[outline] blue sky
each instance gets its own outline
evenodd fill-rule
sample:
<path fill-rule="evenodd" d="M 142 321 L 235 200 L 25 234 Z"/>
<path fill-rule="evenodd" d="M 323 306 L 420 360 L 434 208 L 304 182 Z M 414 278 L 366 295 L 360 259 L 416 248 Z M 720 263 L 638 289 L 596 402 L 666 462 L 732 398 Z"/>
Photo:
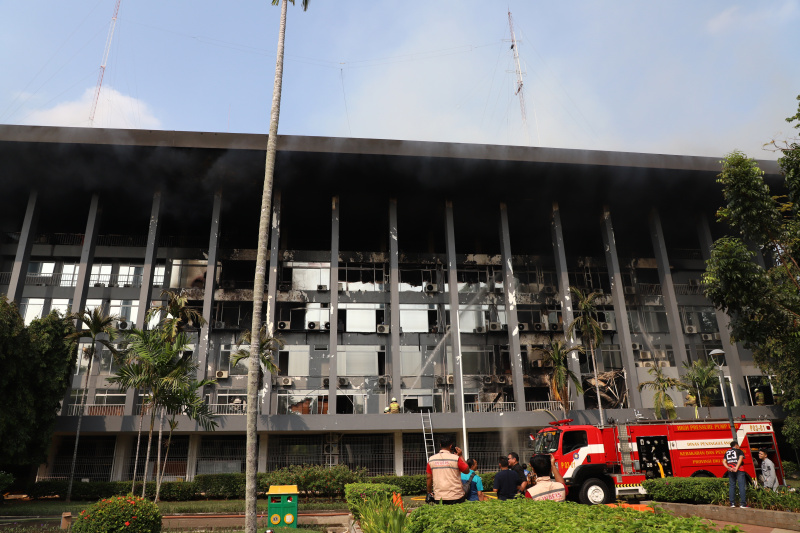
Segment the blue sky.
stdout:
<path fill-rule="evenodd" d="M 467 0 L 430 2 L 411 1 L 312 0 L 308 12 L 290 4 L 280 134 L 524 145 L 719 156 L 737 147 L 758 158 L 774 158 L 776 154 L 762 150 L 762 143 L 796 134 L 783 119 L 797 111 L 796 95 L 800 93 L 800 0 L 751 2 L 711 1 L 636 2 L 632 1 L 492 2 Z M 267 0 L 212 1 L 202 0 L 122 0 L 95 122 L 95 126 L 151 129 L 266 133 L 268 126 L 280 10 Z M 87 0 L 76 2 L 0 0 L 0 123 L 86 126 L 115 0 Z M 507 11 L 513 14 L 523 69 L 528 131 L 525 135 L 514 80 Z"/>

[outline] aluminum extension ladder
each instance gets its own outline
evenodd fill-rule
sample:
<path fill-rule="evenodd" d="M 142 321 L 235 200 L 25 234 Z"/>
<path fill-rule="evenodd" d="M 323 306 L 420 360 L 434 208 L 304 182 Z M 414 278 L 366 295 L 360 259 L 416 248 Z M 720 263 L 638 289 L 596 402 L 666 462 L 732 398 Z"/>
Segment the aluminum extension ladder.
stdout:
<path fill-rule="evenodd" d="M 421 421 L 424 441 L 425 451 L 428 459 L 436 453 L 436 451 L 433 434 L 431 418 L 431 413 L 428 411 L 421 412 Z"/>
<path fill-rule="evenodd" d="M 622 467 L 622 473 L 633 473 L 633 467 L 631 457 L 632 450 L 630 444 L 630 439 L 627 425 L 622 425 L 618 427 L 618 432 Z"/>

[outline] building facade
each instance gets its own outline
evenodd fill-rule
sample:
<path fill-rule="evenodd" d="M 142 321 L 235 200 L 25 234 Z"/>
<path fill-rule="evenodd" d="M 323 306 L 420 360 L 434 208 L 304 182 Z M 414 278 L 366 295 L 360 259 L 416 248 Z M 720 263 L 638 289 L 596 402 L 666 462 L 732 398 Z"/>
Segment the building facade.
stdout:
<path fill-rule="evenodd" d="M 190 479 L 197 474 L 244 471 L 246 409 L 258 408 L 259 470 L 266 471 L 297 463 L 345 464 L 366 467 L 372 474 L 422 473 L 426 460 L 419 412 L 431 411 L 434 434 L 454 433 L 469 455 L 490 469 L 509 450 L 525 454 L 529 433 L 564 415 L 551 396 L 542 353 L 556 340 L 576 344 L 565 332 L 574 315 L 570 287 L 603 293 L 597 301 L 604 338 L 597 352 L 597 370 L 603 377 L 605 414 L 619 420 L 653 417 L 652 393 L 638 390 L 656 368 L 677 378 L 687 365 L 721 348 L 725 393 L 711 407 L 712 416 L 725 417 L 724 403 L 730 403 L 735 416 L 780 418 L 769 379 L 755 367 L 751 352 L 729 341 L 728 319 L 705 298 L 699 281 L 713 240 L 725 234 L 713 218 L 723 199 L 715 180 L 720 162 L 711 158 L 516 147 L 284 136 L 279 139 L 265 309 L 284 345 L 277 355 L 278 375 L 264 377 L 258 406 L 246 405 L 246 365 L 232 365 L 232 355 L 252 319 L 252 293 L 266 138 L 258 135 L 0 126 L 0 172 L 3 183 L 0 291 L 16 302 L 27 322 L 52 310 L 73 311 L 100 306 L 121 318 L 118 328 L 145 327 L 145 310 L 161 302 L 163 290 L 183 291 L 207 322 L 190 336 L 200 378 L 217 379 L 203 393 L 220 427 L 207 433 L 186 417 L 179 421 L 166 470 L 168 479 Z M 47 463 L 40 467 L 39 479 L 58 479 L 68 475 L 79 409 L 84 409 L 77 477 L 95 480 L 131 479 L 144 392 L 116 389 L 105 381 L 116 369 L 108 351 L 99 352 L 84 392 L 87 360 L 80 360 L 61 412 Z M 598 423 L 597 397 L 590 386 L 584 395 L 572 395 L 569 417 L 584 423 Z M 594 375 L 591 357 L 575 354 L 570 367 L 587 381 Z M 694 407 L 684 407 L 685 393 L 673 391 L 680 417 L 694 418 Z M 403 407 L 402 414 L 383 414 L 394 396 Z M 774 162 L 761 162 L 771 180 L 779 179 Z"/>

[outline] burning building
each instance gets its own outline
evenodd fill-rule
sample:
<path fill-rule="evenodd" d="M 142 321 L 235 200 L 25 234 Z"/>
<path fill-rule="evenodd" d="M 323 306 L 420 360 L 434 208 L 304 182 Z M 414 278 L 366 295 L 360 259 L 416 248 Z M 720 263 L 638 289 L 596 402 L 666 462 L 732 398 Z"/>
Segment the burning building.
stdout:
<path fill-rule="evenodd" d="M 3 184 L 0 291 L 16 302 L 27 321 L 44 313 L 98 307 L 121 317 L 118 328 L 145 327 L 145 311 L 162 299 L 162 290 L 183 291 L 208 323 L 191 334 L 200 376 L 217 382 L 202 392 L 220 424 L 216 432 L 204 432 L 190 419 L 181 419 L 171 447 L 167 479 L 192 479 L 196 474 L 244 471 L 246 409 L 258 408 L 259 469 L 272 470 L 295 462 L 365 466 L 372 473 L 422 473 L 426 460 L 419 412 L 430 412 L 434 434 L 455 433 L 471 457 L 488 464 L 511 449 L 523 452 L 528 433 L 563 415 L 561 404 L 550 397 L 544 353 L 555 339 L 568 342 L 565 331 L 573 318 L 570 287 L 599 292 L 598 317 L 605 336 L 597 351 L 597 370 L 603 374 L 606 415 L 621 420 L 653 416 L 651 394 L 637 390 L 655 368 L 678 378 L 684 365 L 721 348 L 724 393 L 716 399 L 711 415 L 724 416 L 723 403 L 730 403 L 736 416 L 780 418 L 769 379 L 755 367 L 751 352 L 729 341 L 727 318 L 704 297 L 700 279 L 711 243 L 726 231 L 713 220 L 723 197 L 715 180 L 720 166 L 717 158 L 501 146 L 284 136 L 279 138 L 267 294 L 274 316 L 268 317 L 285 346 L 275 355 L 279 373 L 264 378 L 258 406 L 246 405 L 246 365 L 232 365 L 232 354 L 252 319 L 252 292 L 266 140 L 264 135 L 0 126 L 0 178 Z M 117 390 L 105 380 L 116 370 L 111 356 L 102 351 L 92 366 L 86 406 L 79 404 L 87 365 L 81 360 L 63 404 L 48 462 L 39 469 L 40 480 L 68 476 L 79 410 L 84 412 L 77 477 L 98 480 L 131 479 L 143 391 Z M 595 391 L 589 386 L 585 395 L 573 395 L 569 417 L 584 423 L 598 422 Z M 592 357 L 575 355 L 571 368 L 589 384 L 593 378 Z M 695 417 L 678 391 L 672 394 L 683 418 Z M 403 414 L 383 415 L 393 396 L 402 404 Z M 779 179 L 774 162 L 760 162 L 770 179 Z"/>

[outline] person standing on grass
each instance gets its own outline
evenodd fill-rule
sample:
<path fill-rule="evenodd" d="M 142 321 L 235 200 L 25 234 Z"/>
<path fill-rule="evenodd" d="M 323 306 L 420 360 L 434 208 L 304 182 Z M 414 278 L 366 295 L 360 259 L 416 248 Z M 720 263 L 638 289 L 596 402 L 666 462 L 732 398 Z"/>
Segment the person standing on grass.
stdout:
<path fill-rule="evenodd" d="M 766 449 L 762 448 L 758 453 L 759 460 L 761 461 L 761 470 L 763 478 L 763 485 L 764 487 L 773 491 L 777 491 L 778 487 L 778 482 L 774 463 L 768 458 L 768 454 Z"/>
<path fill-rule="evenodd" d="M 477 473 L 477 462 L 474 458 L 470 458 L 466 462 L 470 470 L 469 473 L 462 473 L 461 476 L 462 483 L 470 480 L 470 489 L 466 496 L 466 501 L 484 501 L 488 498 L 483 493 L 484 488 L 481 477 Z"/>
<path fill-rule="evenodd" d="M 461 480 L 460 473 L 469 473 L 469 467 L 461 458 L 462 450 L 456 446 L 453 437 L 444 437 L 441 442 L 440 451 L 429 459 L 426 470 L 428 496 L 426 502 L 434 502 L 438 501 L 446 505 L 465 502 L 465 495 Z"/>
<path fill-rule="evenodd" d="M 738 441 L 732 440 L 730 449 L 725 452 L 722 462 L 728 471 L 729 481 L 729 492 L 730 508 L 736 507 L 735 502 L 735 494 L 738 481 L 740 508 L 747 508 L 746 489 L 747 482 L 745 472 L 741 469 L 744 458 L 744 454 L 741 450 Z"/>
<path fill-rule="evenodd" d="M 517 474 L 518 478 L 518 490 L 520 493 L 524 493 L 527 487 L 527 477 L 525 472 L 525 468 L 519 462 L 519 455 L 515 452 L 509 452 L 508 457 L 509 469 L 513 471 Z"/>
<path fill-rule="evenodd" d="M 497 494 L 498 499 L 502 501 L 513 499 L 518 492 L 519 482 L 518 476 L 515 471 L 509 470 L 509 462 L 507 457 L 499 457 L 499 465 L 500 471 L 496 474 L 493 482 L 494 490 Z"/>

